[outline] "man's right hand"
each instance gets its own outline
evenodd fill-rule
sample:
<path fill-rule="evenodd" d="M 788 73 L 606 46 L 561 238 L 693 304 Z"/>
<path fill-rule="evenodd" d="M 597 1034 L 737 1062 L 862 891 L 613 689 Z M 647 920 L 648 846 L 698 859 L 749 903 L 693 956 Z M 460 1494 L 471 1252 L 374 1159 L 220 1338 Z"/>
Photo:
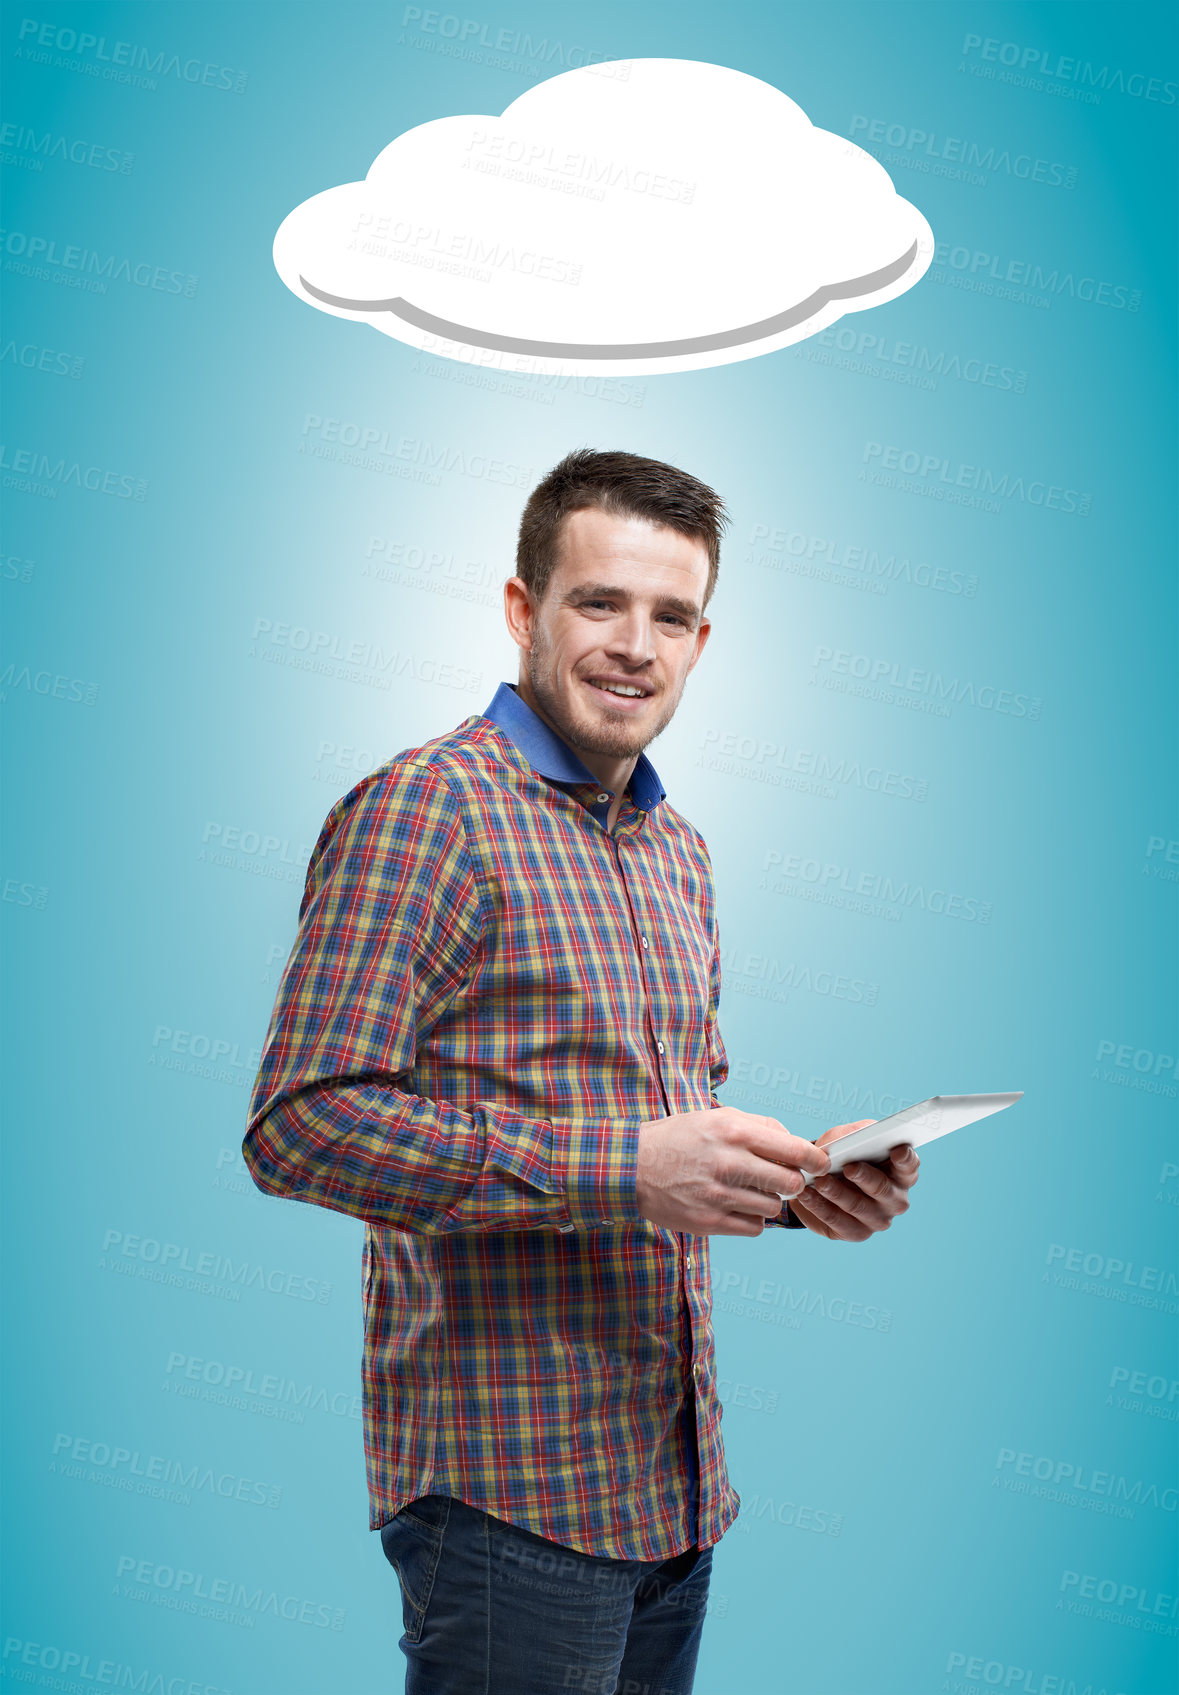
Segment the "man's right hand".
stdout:
<path fill-rule="evenodd" d="M 792 1135 L 777 1120 L 728 1107 L 716 1108 L 649 1121 L 639 1125 L 636 1191 L 641 1215 L 663 1228 L 698 1234 L 760 1236 L 768 1220 L 777 1217 L 783 1207 L 782 1195 L 795 1196 L 804 1186 L 800 1171 L 821 1175 L 829 1169 L 829 1154 L 810 1141 Z"/>

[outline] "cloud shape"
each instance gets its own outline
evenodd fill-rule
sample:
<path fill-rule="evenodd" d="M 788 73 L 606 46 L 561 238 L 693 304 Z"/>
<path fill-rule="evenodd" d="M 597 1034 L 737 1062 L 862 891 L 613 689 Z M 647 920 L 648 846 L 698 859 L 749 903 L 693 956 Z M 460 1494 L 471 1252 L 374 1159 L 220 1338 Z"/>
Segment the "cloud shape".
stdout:
<path fill-rule="evenodd" d="M 514 372 L 619 374 L 685 371 L 751 358 L 802 341 L 845 315 L 897 297 L 921 278 L 933 258 L 934 239 L 924 215 L 897 194 L 884 167 L 851 141 L 814 126 L 796 102 L 757 77 L 702 61 L 638 58 L 571 69 L 527 90 L 498 117 L 473 115 L 437 119 L 400 134 L 375 159 L 364 180 L 325 190 L 297 206 L 279 225 L 272 252 L 280 278 L 300 299 L 330 314 L 360 321 L 417 349 Z"/>

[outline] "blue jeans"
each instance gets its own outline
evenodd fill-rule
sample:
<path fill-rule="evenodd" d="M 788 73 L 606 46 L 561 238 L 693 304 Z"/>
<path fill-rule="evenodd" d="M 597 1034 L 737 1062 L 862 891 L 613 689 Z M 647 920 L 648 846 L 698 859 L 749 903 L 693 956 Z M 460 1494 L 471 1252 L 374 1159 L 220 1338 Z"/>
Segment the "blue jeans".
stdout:
<path fill-rule="evenodd" d="M 508 1523 L 452 1497 L 433 1493 L 411 1501 L 379 1529 L 384 1553 L 397 1572 L 402 1590 L 404 1633 L 399 1643 L 408 1660 L 405 1695 L 653 1695 L 690 1695 L 695 1671 L 711 1573 L 712 1549 L 693 1548 L 664 1561 L 625 1560 L 585 1554 Z"/>

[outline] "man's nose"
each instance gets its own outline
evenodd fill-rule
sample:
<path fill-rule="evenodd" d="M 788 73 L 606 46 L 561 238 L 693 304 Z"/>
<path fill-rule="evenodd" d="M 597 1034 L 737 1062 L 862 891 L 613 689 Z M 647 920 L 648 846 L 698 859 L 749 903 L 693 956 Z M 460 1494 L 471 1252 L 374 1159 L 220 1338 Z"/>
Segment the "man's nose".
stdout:
<path fill-rule="evenodd" d="M 631 665 L 645 664 L 655 657 L 654 635 L 649 620 L 636 611 L 620 620 L 611 628 L 608 652 Z"/>

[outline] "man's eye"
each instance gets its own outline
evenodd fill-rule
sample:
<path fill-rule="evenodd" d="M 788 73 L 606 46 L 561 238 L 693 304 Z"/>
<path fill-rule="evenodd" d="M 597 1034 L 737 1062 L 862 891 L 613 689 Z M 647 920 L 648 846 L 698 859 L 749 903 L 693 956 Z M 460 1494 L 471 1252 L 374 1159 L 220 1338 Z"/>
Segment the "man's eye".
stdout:
<path fill-rule="evenodd" d="M 686 620 L 676 615 L 662 615 L 664 621 L 672 623 L 682 628 L 686 628 Z"/>

